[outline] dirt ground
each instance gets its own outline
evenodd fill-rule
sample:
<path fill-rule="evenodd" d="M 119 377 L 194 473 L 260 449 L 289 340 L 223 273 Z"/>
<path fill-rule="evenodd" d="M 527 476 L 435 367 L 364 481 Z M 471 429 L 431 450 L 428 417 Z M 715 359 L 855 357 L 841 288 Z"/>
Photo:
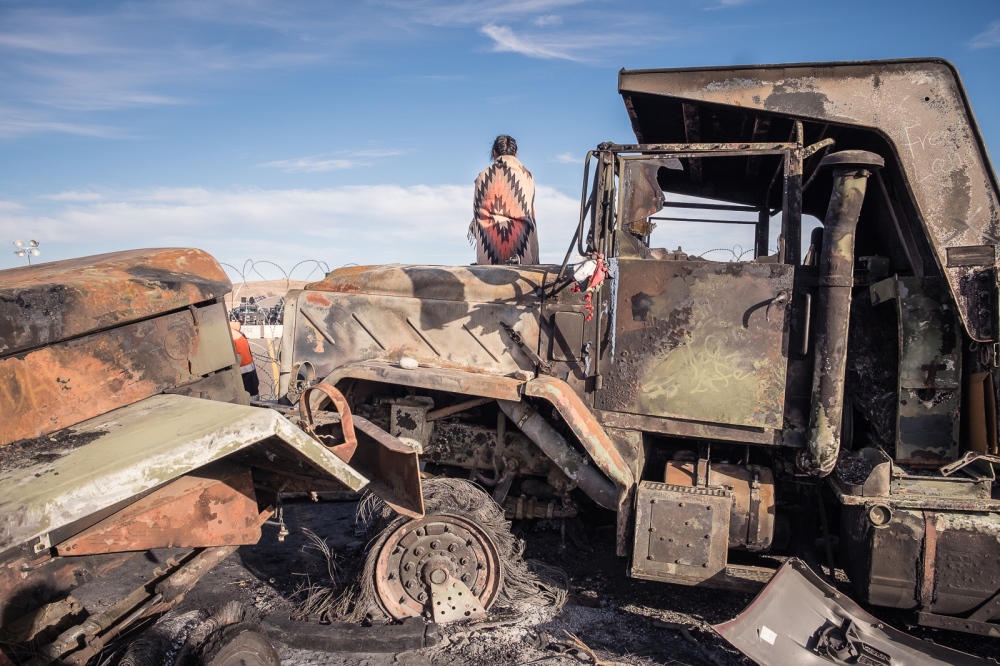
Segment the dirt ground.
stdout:
<path fill-rule="evenodd" d="M 398 652 L 368 653 L 361 651 L 330 653 L 298 649 L 293 644 L 278 645 L 283 662 L 293 664 L 380 666 L 391 664 L 568 664 L 595 663 L 587 648 L 604 663 L 643 664 L 751 664 L 708 629 L 707 624 L 730 618 L 750 600 L 749 596 L 713 591 L 699 591 L 631 580 L 624 576 L 625 563 L 614 556 L 610 533 L 582 535 L 597 540 L 592 546 L 574 547 L 572 537 L 563 537 L 555 526 L 540 530 L 529 529 L 522 533 L 527 543 L 526 556 L 561 565 L 570 573 L 572 596 L 563 611 L 553 618 L 551 609 L 541 608 L 513 617 L 495 614 L 471 626 L 449 626 L 435 630 L 437 645 Z M 330 547 L 339 563 L 363 556 L 364 545 L 355 531 L 353 502 L 285 503 L 284 521 L 289 533 L 284 542 L 277 542 L 277 524 L 267 524 L 260 544 L 243 548 L 203 579 L 187 598 L 181 610 L 212 606 L 235 595 L 255 607 L 264 617 L 264 622 L 290 614 L 298 589 L 328 580 L 326 561 L 302 528 L 312 531 Z M 656 619 L 690 625 L 691 642 L 679 632 L 653 626 Z M 584 645 L 575 644 L 573 635 Z"/>
<path fill-rule="evenodd" d="M 232 308 L 236 298 L 245 297 L 265 298 L 283 296 L 291 289 L 300 289 L 306 284 L 306 280 L 291 280 L 280 279 L 276 280 L 251 280 L 244 282 L 234 281 L 233 291 L 225 296 L 226 308 Z M 324 277 L 321 272 L 317 272 L 310 281 L 317 281 Z"/>
<path fill-rule="evenodd" d="M 449 664 L 674 664 L 732 666 L 752 663 L 712 632 L 708 625 L 735 617 L 751 600 L 751 595 L 692 588 L 626 578 L 626 562 L 614 556 L 611 530 L 578 524 L 562 533 L 557 525 L 514 527 L 526 542 L 526 556 L 561 566 L 569 573 L 571 595 L 565 608 L 555 616 L 545 607 L 514 615 L 495 614 L 471 626 L 455 625 L 440 628 L 430 625 L 396 641 L 389 631 L 406 627 L 347 628 L 307 623 L 313 635 L 332 639 L 350 633 L 352 644 L 334 652 L 272 631 L 276 625 L 288 625 L 294 601 L 310 585 L 325 585 L 329 579 L 327 560 L 304 530 L 312 531 L 333 552 L 334 575 L 342 576 L 344 564 L 362 556 L 364 546 L 354 524 L 355 502 L 317 502 L 285 502 L 282 516 L 289 535 L 281 543 L 277 538 L 279 525 L 273 520 L 264 525 L 264 536 L 257 545 L 243 547 L 204 578 L 187 596 L 179 611 L 213 607 L 237 597 L 260 613 L 284 664 L 366 666 Z M 985 657 L 1000 658 L 1000 640 L 911 627 L 911 615 L 874 610 L 882 620 L 933 641 Z M 134 586 L 144 574 L 124 572 L 97 585 L 111 599 L 114 587 Z M 156 553 L 161 560 L 170 553 Z"/>

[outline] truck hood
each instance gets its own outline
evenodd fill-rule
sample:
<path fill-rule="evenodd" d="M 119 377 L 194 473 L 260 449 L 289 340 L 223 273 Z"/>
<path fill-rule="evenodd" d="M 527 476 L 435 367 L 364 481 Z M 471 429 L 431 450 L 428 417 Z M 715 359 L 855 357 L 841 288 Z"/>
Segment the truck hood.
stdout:
<path fill-rule="evenodd" d="M 0 271 L 0 358 L 101 330 L 144 319 L 223 296 L 231 290 L 232 285 L 218 262 L 207 253 L 196 249 L 169 248 L 133 250 L 72 259 Z"/>

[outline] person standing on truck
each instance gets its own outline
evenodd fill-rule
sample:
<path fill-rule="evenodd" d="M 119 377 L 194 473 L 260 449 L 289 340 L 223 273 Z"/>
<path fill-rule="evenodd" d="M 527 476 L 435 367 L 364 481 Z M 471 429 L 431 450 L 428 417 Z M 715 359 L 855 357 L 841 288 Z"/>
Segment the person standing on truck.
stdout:
<path fill-rule="evenodd" d="M 475 182 L 474 201 L 474 216 L 467 235 L 471 244 L 477 248 L 477 265 L 538 264 L 539 258 L 534 206 L 535 189 L 532 175 L 517 158 L 517 143 L 511 136 L 501 135 L 495 138 L 492 149 L 493 163 L 479 174 Z"/>
<path fill-rule="evenodd" d="M 248 340 L 242 332 L 240 322 L 234 320 L 230 322 L 231 334 L 240 365 L 240 370 L 244 388 L 253 399 L 259 396 L 259 380 Z"/>

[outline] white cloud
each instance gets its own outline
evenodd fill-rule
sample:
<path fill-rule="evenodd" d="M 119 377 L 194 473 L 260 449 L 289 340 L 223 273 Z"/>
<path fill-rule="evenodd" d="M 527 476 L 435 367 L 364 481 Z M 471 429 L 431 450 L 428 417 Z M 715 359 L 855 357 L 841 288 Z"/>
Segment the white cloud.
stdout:
<path fill-rule="evenodd" d="M 564 164 L 582 164 L 583 160 L 582 158 L 570 152 L 563 152 L 555 156 L 551 161 Z"/>
<path fill-rule="evenodd" d="M 472 210 L 472 193 L 470 185 L 411 186 L 389 184 L 318 189 L 248 189 L 158 188 L 128 191 L 60 192 L 30 201 L 4 202 L 0 206 L 0 239 L 28 236 L 41 240 L 47 261 L 124 248 L 179 246 L 201 247 L 229 264 L 239 265 L 247 259 L 268 259 L 287 267 L 303 259 L 319 259 L 335 267 L 347 263 L 400 263 L 467 264 L 475 259 L 466 237 Z M 535 197 L 543 261 L 560 262 L 571 237 L 578 218 L 578 200 L 549 187 L 539 186 Z M 0 266 L 13 266 L 11 257 Z"/>
<path fill-rule="evenodd" d="M 414 21 L 439 26 L 468 25 L 494 21 L 500 19 L 517 19 L 540 15 L 545 16 L 552 11 L 581 4 L 584 0 L 466 0 L 457 2 L 436 0 L 419 0 L 415 2 L 399 2 L 391 3 L 399 10 L 407 13 Z"/>
<path fill-rule="evenodd" d="M 349 155 L 357 157 L 370 157 L 374 158 L 398 156 L 405 154 L 405 151 L 394 149 L 364 149 L 360 150 L 348 151 Z"/>
<path fill-rule="evenodd" d="M 302 173 L 325 172 L 337 170 L 344 170 L 356 167 L 358 163 L 349 159 L 338 159 L 310 156 L 262 163 L 256 166 L 264 168 L 273 168 L 288 173 Z"/>
<path fill-rule="evenodd" d="M 982 32 L 973 37 L 968 43 L 968 46 L 973 49 L 991 48 L 1000 46 L 1000 21 L 994 21 Z"/>
<path fill-rule="evenodd" d="M 717 2 L 706 7 L 705 10 L 717 10 L 740 6 L 753 2 L 755 0 L 717 0 Z"/>
<path fill-rule="evenodd" d="M 260 167 L 277 169 L 286 173 L 310 173 L 343 170 L 366 166 L 370 164 L 367 160 L 401 155 L 405 152 L 394 149 L 362 149 L 350 151 L 341 151 L 331 154 L 308 156 L 267 162 L 256 165 Z"/>
<path fill-rule="evenodd" d="M 292 10 L 279 3 L 239 0 L 163 1 L 153 0 L 138 7 L 130 3 L 87 3 L 43 9 L 32 3 L 0 3 L 0 62 L 4 62 L 0 100 L 15 113 L 15 121 L 0 113 L 0 137 L 47 132 L 122 138 L 130 133 L 89 123 L 86 113 L 193 103 L 208 94 L 204 88 L 224 75 L 227 86 L 261 70 L 296 67 L 350 58 L 352 44 L 390 38 L 380 17 L 321 3 Z"/>
<path fill-rule="evenodd" d="M 535 34 L 521 35 L 515 34 L 511 27 L 492 24 L 485 24 L 479 31 L 493 40 L 493 52 L 512 52 L 531 57 L 545 59 L 562 59 L 579 62 L 583 62 L 586 58 L 571 52 L 584 46 L 580 39 L 570 36 L 542 35 Z"/>
<path fill-rule="evenodd" d="M 40 119 L 32 119 L 13 115 L 4 117 L 2 108 L 0 111 L 0 138 L 53 132 L 58 133 L 105 138 L 124 138 L 127 134 L 118 128 L 107 126 L 73 122 Z"/>
<path fill-rule="evenodd" d="M 543 15 L 545 16 L 540 16 L 532 20 L 532 24 L 538 27 L 544 27 L 557 26 L 563 23 L 562 17 L 558 15 Z"/>
<path fill-rule="evenodd" d="M 77 191 L 73 190 L 50 195 L 44 195 L 40 198 L 51 201 L 80 202 L 95 202 L 104 200 L 105 196 L 97 192 L 89 191 Z"/>

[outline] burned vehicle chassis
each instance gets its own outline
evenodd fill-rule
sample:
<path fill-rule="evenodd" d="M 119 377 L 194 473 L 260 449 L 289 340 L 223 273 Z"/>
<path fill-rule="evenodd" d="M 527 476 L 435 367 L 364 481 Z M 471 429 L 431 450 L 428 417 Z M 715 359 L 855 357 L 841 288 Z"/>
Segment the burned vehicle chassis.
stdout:
<path fill-rule="evenodd" d="M 258 543 L 265 520 L 281 516 L 282 493 L 370 490 L 403 515 L 423 516 L 418 463 L 412 449 L 377 428 L 359 429 L 351 452 L 326 448 L 320 438 L 275 410 L 252 406 L 242 382 L 223 299 L 232 287 L 219 264 L 205 252 L 192 249 L 150 249 L 60 261 L 0 272 L 0 543 L 0 663 L 88 663 L 107 649 L 113 650 L 181 602 L 198 581 L 242 545 Z M 205 620 L 206 634 L 189 648 L 253 645 L 258 664 L 276 663 L 277 657 L 266 639 L 251 629 L 242 630 L 236 612 Z M 112 576 L 125 565 L 145 571 L 143 584 L 116 597 L 80 602 L 75 591 L 96 579 Z M 157 568 L 137 555 L 159 549 L 173 549 Z"/>
<path fill-rule="evenodd" d="M 867 603 L 916 610 L 921 624 L 994 635 L 1000 587 L 998 510 L 991 456 L 996 452 L 996 269 L 997 185 L 957 77 L 947 62 L 919 61 L 621 72 L 619 85 L 640 144 L 603 144 L 587 156 L 578 228 L 562 265 L 441 267 L 397 265 L 342 268 L 287 296 L 280 391 L 294 404 L 303 387 L 320 379 L 343 390 L 351 407 L 417 448 L 428 469 L 466 476 L 487 487 L 511 518 L 559 518 L 600 507 L 615 512 L 617 551 L 633 577 L 684 584 L 754 590 L 774 572 L 759 554 L 811 553 L 818 536 L 821 560 L 833 567 L 835 550 L 858 595 Z M 722 262 L 650 245 L 657 223 L 694 222 L 753 225 L 752 259 Z M 921 156 L 909 138 L 918 121 L 934 128 L 933 147 L 962 157 Z M 822 221 L 803 244 L 803 216 Z M 980 221 L 953 226 L 953 214 Z M 771 226 L 780 225 L 775 251 Z"/>

